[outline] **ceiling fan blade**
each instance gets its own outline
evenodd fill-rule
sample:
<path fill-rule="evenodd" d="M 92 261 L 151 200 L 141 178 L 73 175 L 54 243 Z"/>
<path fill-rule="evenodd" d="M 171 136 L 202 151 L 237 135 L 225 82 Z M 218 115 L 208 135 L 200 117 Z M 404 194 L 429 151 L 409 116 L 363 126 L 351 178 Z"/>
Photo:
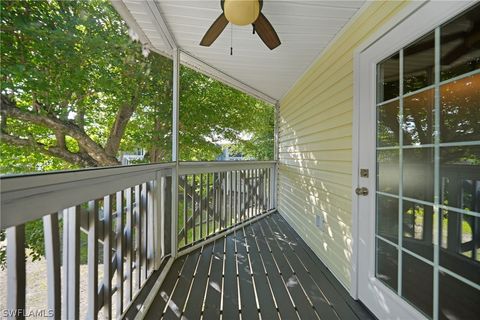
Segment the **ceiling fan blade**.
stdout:
<path fill-rule="evenodd" d="M 260 13 L 257 19 L 253 24 L 256 32 L 269 49 L 273 50 L 281 44 L 280 40 L 272 25 L 271 24 L 264 15 L 260 11 Z"/>
<path fill-rule="evenodd" d="M 200 43 L 200 45 L 205 46 L 210 46 L 218 37 L 229 23 L 224 14 L 222 13 L 215 21 L 207 31 L 202 39 Z"/>

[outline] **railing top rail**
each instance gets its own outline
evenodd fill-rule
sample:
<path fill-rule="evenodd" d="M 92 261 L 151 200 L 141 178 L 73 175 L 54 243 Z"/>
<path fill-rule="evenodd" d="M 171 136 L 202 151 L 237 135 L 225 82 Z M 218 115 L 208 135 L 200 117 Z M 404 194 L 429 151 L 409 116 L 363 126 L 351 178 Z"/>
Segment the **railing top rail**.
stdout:
<path fill-rule="evenodd" d="M 123 174 L 152 172 L 172 168 L 176 165 L 170 161 L 169 163 L 149 164 L 105 167 L 80 169 L 76 170 L 41 172 L 37 173 L 2 175 L 0 175 L 1 191 L 2 193 L 19 189 L 31 188 L 60 183 L 77 181 L 103 177 L 114 176 Z"/>
<path fill-rule="evenodd" d="M 38 219 L 48 214 L 77 205 L 89 200 L 98 199 L 106 195 L 149 181 L 156 179 L 157 174 L 167 176 L 172 174 L 172 164 L 163 164 L 159 165 L 124 167 L 59 173 L 53 174 L 19 176 L 1 180 L 1 198 L 0 225 L 2 229 L 21 224 Z"/>
<path fill-rule="evenodd" d="M 209 162 L 183 162 L 179 163 L 179 175 L 188 174 L 196 174 L 214 172 L 232 171 L 239 170 L 258 169 L 265 168 L 269 168 L 275 165 L 276 161 L 213 161 Z"/>
<path fill-rule="evenodd" d="M 154 164 L 97 168 L 69 171 L 61 171 L 20 175 L 9 175 L 0 177 L 1 197 L 0 225 L 1 229 L 38 219 L 44 215 L 88 201 L 150 180 L 154 180 L 157 174 L 166 175 L 171 175 L 176 163 Z M 270 168 L 275 165 L 276 161 L 210 161 L 208 162 L 180 162 L 178 174 L 198 174 L 203 173 L 253 169 Z"/>

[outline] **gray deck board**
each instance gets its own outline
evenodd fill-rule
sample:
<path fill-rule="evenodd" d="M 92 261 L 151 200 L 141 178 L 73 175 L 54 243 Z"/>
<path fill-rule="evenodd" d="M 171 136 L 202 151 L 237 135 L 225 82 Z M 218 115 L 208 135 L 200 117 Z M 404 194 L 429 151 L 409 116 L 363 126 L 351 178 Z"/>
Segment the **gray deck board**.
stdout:
<path fill-rule="evenodd" d="M 265 220 L 263 219 L 259 222 L 264 235 L 266 238 L 272 251 L 271 253 L 273 256 L 281 272 L 283 280 L 288 289 L 301 319 L 318 319 L 318 316 L 315 311 L 308 298 L 305 294 L 301 283 L 294 271 L 289 264 L 275 240 L 274 236 L 269 230 Z"/>
<path fill-rule="evenodd" d="M 226 237 L 226 247 L 225 268 L 224 281 L 223 304 L 223 315 L 224 319 L 234 320 L 239 318 L 239 314 L 237 282 L 237 273 L 235 247 L 235 243 L 236 239 L 234 233 L 233 233 Z"/>
<path fill-rule="evenodd" d="M 194 277 L 190 293 L 190 297 L 203 297 L 208 279 L 208 272 L 210 265 L 212 255 L 213 251 L 213 244 L 209 244 L 203 248 Z M 184 314 L 187 319 L 193 319 L 198 318 L 198 316 L 202 311 L 202 303 L 200 303 L 195 299 L 189 299 L 186 304 Z"/>
<path fill-rule="evenodd" d="M 251 272 L 249 264 L 248 252 L 247 251 L 243 229 L 236 231 L 237 260 L 239 279 L 239 283 L 241 307 L 241 311 L 242 319 L 259 319 L 258 309 L 257 308 L 255 296 L 255 290 L 253 284 L 253 277 L 251 276 Z"/>
<path fill-rule="evenodd" d="M 263 219 L 273 233 L 278 238 L 277 243 L 281 249 L 285 257 L 295 272 L 295 274 L 302 283 L 303 288 L 309 297 L 318 314 L 322 314 L 322 319 L 329 320 L 335 320 L 339 318 L 332 306 L 320 288 L 316 285 L 315 281 L 308 272 L 300 260 L 290 248 L 290 239 L 288 239 L 276 225 L 274 219 Z M 352 311 L 348 316 L 352 320 L 355 316 Z"/>
<path fill-rule="evenodd" d="M 262 233 L 258 224 L 250 225 L 251 231 L 252 229 L 255 234 L 258 246 L 262 255 L 262 259 L 272 287 L 279 310 L 282 319 L 299 319 L 297 314 L 289 293 L 282 279 L 279 271 L 271 254 L 267 245 L 266 240 Z"/>
<path fill-rule="evenodd" d="M 323 319 L 327 320 L 350 319 L 375 319 L 361 303 L 352 299 L 343 287 L 290 226 L 279 214 L 271 214 L 207 245 L 180 258 L 175 261 L 148 313 L 146 319 L 211 319 L 242 319 L 247 320 L 260 318 L 264 319 Z"/>
<path fill-rule="evenodd" d="M 190 255 L 188 255 L 183 268 L 178 279 L 170 300 L 168 301 L 164 316 L 165 319 L 171 319 L 180 318 L 183 311 L 183 308 L 186 302 L 186 299 L 190 289 L 193 277 L 194 272 L 197 265 L 198 259 L 201 253 L 197 250 Z"/>
<path fill-rule="evenodd" d="M 218 319 L 220 316 L 220 312 L 222 293 L 221 294 L 222 286 L 222 280 L 224 248 L 224 238 L 219 238 L 221 239 L 216 240 L 214 246 L 208 283 L 204 309 L 204 319 Z M 194 297 L 198 299 L 201 304 L 200 297 Z"/>
<path fill-rule="evenodd" d="M 184 265 L 187 256 L 184 256 L 176 260 L 175 260 L 169 272 L 168 276 L 163 283 L 160 291 L 153 301 L 150 308 L 147 313 L 146 316 L 147 319 L 158 319 L 162 317 L 163 311 L 177 280 L 178 277 Z M 133 314 L 128 318 L 132 319 L 136 316 Z"/>
<path fill-rule="evenodd" d="M 270 218 L 277 223 L 277 224 L 285 234 L 297 244 L 292 250 L 299 258 L 301 260 L 312 275 L 317 275 L 319 276 L 313 277 L 316 284 L 320 287 L 327 297 L 341 319 L 369 319 L 373 318 L 369 311 L 362 305 L 350 297 L 348 293 L 323 263 L 314 263 L 318 259 L 311 249 L 306 245 L 297 245 L 304 242 L 300 237 L 280 215 L 275 215 Z"/>
<path fill-rule="evenodd" d="M 257 292 L 259 298 L 260 312 L 262 319 L 279 319 L 275 303 L 265 270 L 261 259 L 259 250 L 257 245 L 256 240 L 251 229 L 249 228 L 245 228 L 246 237 L 252 269 L 254 279 Z"/>

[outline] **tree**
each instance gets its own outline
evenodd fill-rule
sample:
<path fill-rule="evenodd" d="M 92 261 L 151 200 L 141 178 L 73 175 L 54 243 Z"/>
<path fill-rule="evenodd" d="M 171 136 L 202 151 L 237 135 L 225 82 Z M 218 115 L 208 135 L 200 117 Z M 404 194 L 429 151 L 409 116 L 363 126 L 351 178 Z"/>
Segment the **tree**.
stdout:
<path fill-rule="evenodd" d="M 1 70 L 0 173 L 19 173 L 88 167 L 119 165 L 119 154 L 139 148 L 146 149 L 146 162 L 161 162 L 171 160 L 172 100 L 172 60 L 153 52 L 148 54 L 107 0 L 75 1 L 28 1 L 1 1 Z M 229 140 L 234 148 L 259 159 L 273 158 L 273 107 L 183 66 L 181 71 L 180 156 L 182 160 L 213 160 L 221 152 L 218 141 Z M 240 136 L 250 137 L 254 144 Z M 252 120 L 252 114 L 259 115 Z"/>

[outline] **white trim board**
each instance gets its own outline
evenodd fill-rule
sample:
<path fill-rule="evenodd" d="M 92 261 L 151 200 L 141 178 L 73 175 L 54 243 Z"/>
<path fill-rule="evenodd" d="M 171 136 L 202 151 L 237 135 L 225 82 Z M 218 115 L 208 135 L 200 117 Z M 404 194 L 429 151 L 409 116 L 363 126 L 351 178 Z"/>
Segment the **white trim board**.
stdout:
<path fill-rule="evenodd" d="M 360 136 L 375 140 L 375 130 L 374 126 L 375 112 L 371 106 L 375 104 L 375 68 L 377 63 L 427 33 L 432 31 L 438 26 L 459 14 L 475 3 L 474 1 L 450 2 L 431 1 L 429 2 L 413 2 L 399 14 L 367 41 L 357 48 L 354 55 L 354 111 L 353 118 L 353 170 L 352 183 L 353 189 L 358 186 L 366 186 L 373 192 L 375 188 L 375 167 L 368 164 L 375 163 L 375 151 L 368 146 L 364 145 L 365 138 L 360 141 Z M 359 258 L 360 247 L 368 248 L 374 242 L 370 240 L 374 235 L 373 226 L 367 223 L 371 218 L 359 220 L 361 203 L 369 203 L 368 212 L 362 212 L 362 215 L 370 215 L 374 207 L 374 197 L 365 198 L 357 196 L 352 189 L 352 228 L 353 248 L 351 276 L 352 280 L 351 295 L 356 299 L 360 297 L 359 290 L 368 290 L 373 294 L 383 294 L 385 299 L 395 299 L 395 304 L 381 306 L 380 301 L 372 308 L 372 312 L 378 317 L 398 318 L 407 314 L 410 319 L 423 319 L 425 317 L 390 290 L 382 290 L 383 284 L 378 281 L 369 272 L 367 277 L 361 270 L 369 271 L 373 268 L 372 255 L 365 259 L 365 252 L 362 252 L 362 259 Z M 359 178 L 359 167 L 370 169 L 370 179 Z M 370 127 L 361 126 L 368 119 Z M 363 158 L 360 157 L 360 148 L 365 152 Z M 366 153 L 364 147 L 369 147 Z"/>

